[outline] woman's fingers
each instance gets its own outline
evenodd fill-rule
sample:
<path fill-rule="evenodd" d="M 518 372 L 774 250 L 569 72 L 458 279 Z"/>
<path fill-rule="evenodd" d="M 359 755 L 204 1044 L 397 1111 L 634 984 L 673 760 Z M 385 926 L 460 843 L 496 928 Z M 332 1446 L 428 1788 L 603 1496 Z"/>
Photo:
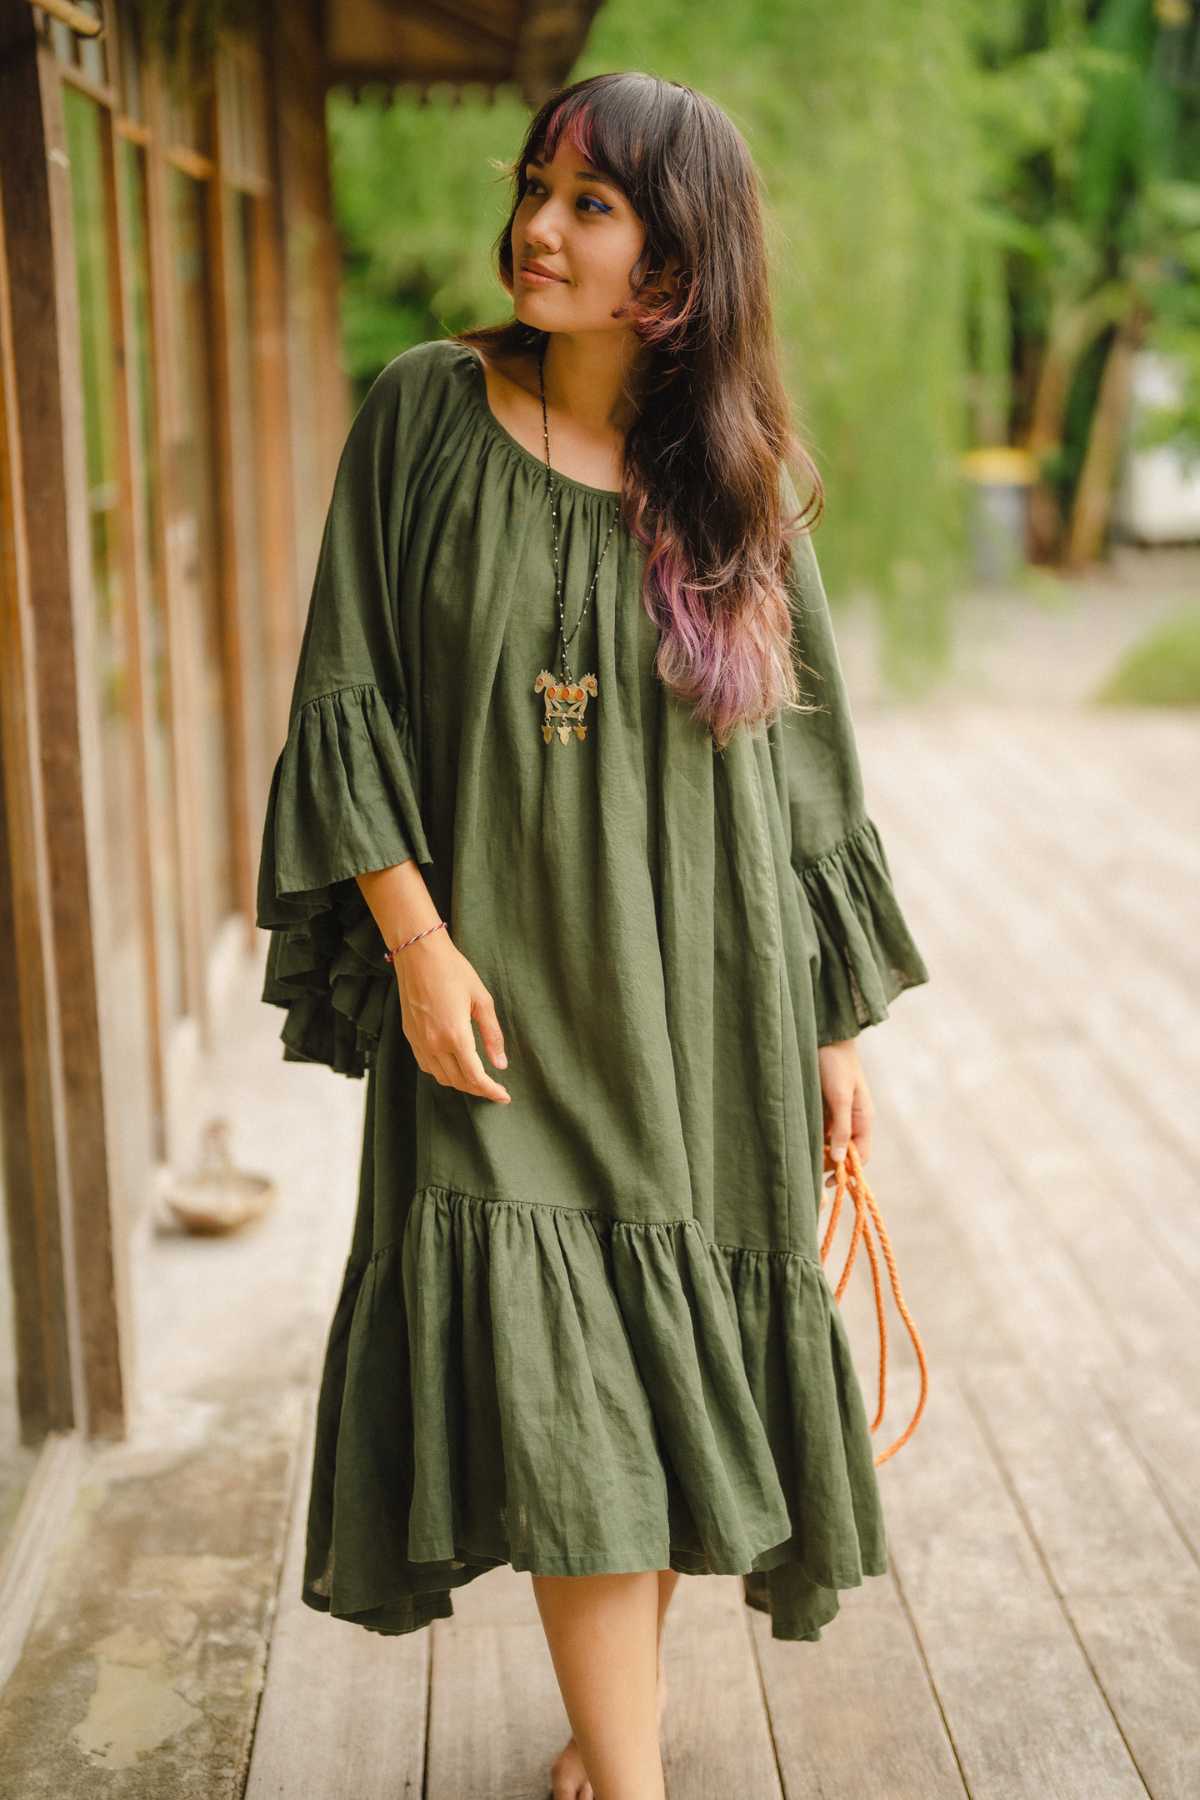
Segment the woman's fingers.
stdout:
<path fill-rule="evenodd" d="M 441 1084 L 505 1104 L 511 1103 L 511 1095 L 487 1073 L 478 1055 L 468 1025 L 466 1039 L 460 1036 L 437 1052 L 426 1051 L 427 1071 Z"/>
<path fill-rule="evenodd" d="M 864 1165 L 869 1161 L 874 1110 L 871 1096 L 864 1077 L 857 1088 L 852 1108 L 851 1132 L 860 1161 Z"/>
<path fill-rule="evenodd" d="M 484 1049 L 493 1065 L 506 1068 L 507 1062 L 503 1036 L 492 997 L 485 988 L 481 988 L 476 996 L 472 1010 L 475 1021 L 478 1026 Z"/>
<path fill-rule="evenodd" d="M 831 1153 L 835 1162 L 844 1159 L 852 1130 L 852 1089 L 838 1085 L 826 1096 L 828 1109 L 828 1123 Z"/>
<path fill-rule="evenodd" d="M 503 1086 L 487 1073 L 475 1047 L 471 1026 L 467 1026 L 468 1041 L 461 1043 L 456 1052 L 456 1063 L 461 1079 L 454 1084 L 467 1091 L 506 1104 L 511 1102 L 511 1096 Z"/>

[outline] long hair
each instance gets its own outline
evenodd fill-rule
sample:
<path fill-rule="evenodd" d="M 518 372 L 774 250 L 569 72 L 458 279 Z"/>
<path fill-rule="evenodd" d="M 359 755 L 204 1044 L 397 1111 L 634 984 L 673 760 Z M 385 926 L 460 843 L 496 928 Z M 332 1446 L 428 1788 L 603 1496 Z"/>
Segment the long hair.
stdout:
<path fill-rule="evenodd" d="M 494 245 L 501 282 L 513 293 L 512 226 L 526 189 L 525 162 L 552 160 L 562 137 L 619 186 L 647 230 L 643 250 L 630 272 L 632 297 L 623 310 L 641 344 L 623 390 L 634 421 L 625 438 L 620 510 L 633 535 L 647 547 L 643 602 L 660 632 L 655 672 L 724 748 L 739 723 L 753 724 L 799 706 L 787 573 L 791 538 L 804 527 L 805 512 L 788 513 L 780 465 L 798 465 L 820 516 L 824 495 L 818 471 L 794 428 L 776 351 L 757 175 L 748 146 L 724 110 L 689 86 L 632 71 L 595 75 L 551 94 L 532 120 L 515 163 L 498 165 L 513 182 L 512 210 Z M 453 334 L 497 357 L 539 350 L 548 334 L 515 319 Z M 679 261 L 675 290 L 662 285 L 670 258 Z"/>

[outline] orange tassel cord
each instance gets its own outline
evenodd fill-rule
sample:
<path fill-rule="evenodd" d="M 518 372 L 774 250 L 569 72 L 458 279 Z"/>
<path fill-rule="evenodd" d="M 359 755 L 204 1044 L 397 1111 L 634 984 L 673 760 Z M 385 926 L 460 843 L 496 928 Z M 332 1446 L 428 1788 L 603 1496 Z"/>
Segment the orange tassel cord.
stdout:
<path fill-rule="evenodd" d="M 873 1435 L 878 1429 L 886 1407 L 888 1337 L 877 1249 L 869 1233 L 868 1218 L 874 1225 L 889 1272 L 896 1305 L 908 1329 L 920 1368 L 920 1391 L 914 1414 L 902 1434 L 884 1451 L 873 1459 L 876 1467 L 888 1459 L 913 1435 L 924 1408 L 928 1389 L 928 1366 L 920 1336 L 902 1295 L 891 1244 L 878 1207 L 864 1174 L 855 1142 L 849 1142 L 845 1159 L 835 1163 L 828 1139 L 825 1144 L 825 1170 L 837 1174 L 831 1213 L 820 1251 L 821 1263 L 825 1263 L 831 1248 L 845 1194 L 849 1192 L 855 1207 L 855 1221 L 844 1268 L 834 1292 L 839 1305 L 855 1259 L 860 1238 L 866 1243 L 875 1297 L 879 1340 L 879 1397 L 876 1415 L 869 1429 Z"/>

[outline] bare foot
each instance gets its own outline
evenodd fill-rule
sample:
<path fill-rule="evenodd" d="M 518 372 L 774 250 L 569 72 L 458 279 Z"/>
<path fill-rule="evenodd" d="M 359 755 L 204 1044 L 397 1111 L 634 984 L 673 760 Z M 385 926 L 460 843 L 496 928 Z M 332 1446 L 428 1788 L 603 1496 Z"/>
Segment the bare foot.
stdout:
<path fill-rule="evenodd" d="M 551 1769 L 551 1800 L 595 1800 L 595 1793 L 586 1771 L 580 1751 L 572 1734 L 553 1763 Z M 657 1722 L 661 1733 L 666 1696 L 666 1685 L 660 1656 L 658 1667 L 657 1692 Z"/>

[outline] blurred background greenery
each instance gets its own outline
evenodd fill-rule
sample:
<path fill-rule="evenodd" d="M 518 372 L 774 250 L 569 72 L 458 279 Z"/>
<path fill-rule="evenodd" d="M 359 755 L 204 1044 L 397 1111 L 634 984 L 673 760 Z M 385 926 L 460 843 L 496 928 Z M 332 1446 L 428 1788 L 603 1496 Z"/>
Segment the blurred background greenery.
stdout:
<path fill-rule="evenodd" d="M 1130 406 L 1131 366 L 1144 346 L 1167 353 L 1182 372 L 1178 399 L 1139 425 L 1139 439 L 1200 453 L 1200 27 L 1192 0 L 930 0 L 905 8 L 888 1 L 745 0 L 736 8 L 701 0 L 683 9 L 636 0 L 607 0 L 571 79 L 613 68 L 639 68 L 700 87 L 727 110 L 751 146 L 766 198 L 777 332 L 799 422 L 828 490 L 819 552 L 831 596 L 864 592 L 878 611 L 880 667 L 893 688 L 918 689 L 948 658 L 955 599 L 971 573 L 969 451 L 1020 450 L 1028 552 L 1033 563 L 1069 573 L 1105 555 Z M 369 91 L 329 99 L 336 209 L 345 255 L 345 361 L 360 389 L 407 345 L 512 311 L 492 267 L 492 245 L 507 213 L 508 183 L 500 164 L 515 154 L 529 114 L 517 100 L 433 96 L 428 102 Z M 1200 613 L 1192 607 L 1128 658 L 1110 697 L 1200 701 Z"/>

